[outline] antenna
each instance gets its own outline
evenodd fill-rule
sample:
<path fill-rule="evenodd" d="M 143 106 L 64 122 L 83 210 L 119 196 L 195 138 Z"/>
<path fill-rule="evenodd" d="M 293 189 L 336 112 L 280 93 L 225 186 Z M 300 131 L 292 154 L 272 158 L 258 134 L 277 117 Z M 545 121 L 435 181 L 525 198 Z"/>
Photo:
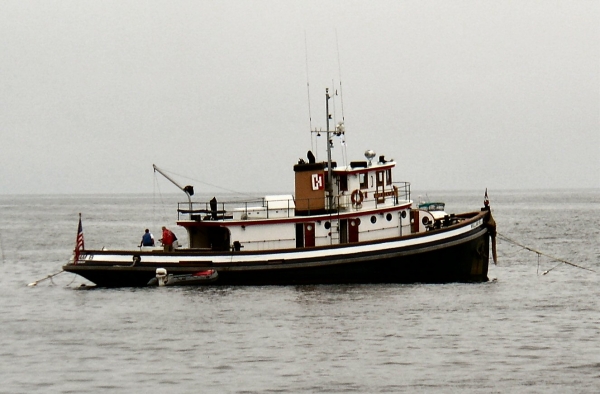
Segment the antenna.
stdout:
<path fill-rule="evenodd" d="M 345 121 L 344 114 L 343 101 L 341 73 L 341 66 L 340 55 L 338 38 L 337 33 L 337 29 L 335 30 L 336 40 L 336 45 L 338 61 L 338 72 L 339 76 L 340 96 L 341 105 L 342 117 L 342 121 L 346 122 Z"/>
<path fill-rule="evenodd" d="M 341 75 L 341 66 L 339 46 L 339 42 L 337 33 L 337 29 L 335 29 L 336 43 L 338 62 L 339 86 L 340 94 L 341 109 L 342 117 L 342 125 L 345 125 L 344 107 L 343 102 L 342 82 Z M 342 139 L 342 150 L 344 161 L 345 165 L 347 161 L 347 147 L 346 143 L 345 130 Z"/>
<path fill-rule="evenodd" d="M 338 96 L 338 93 L 336 88 L 335 87 L 335 83 L 333 78 L 331 81 L 331 89 L 334 95 L 332 103 L 333 105 L 333 118 L 334 124 L 337 124 L 337 115 L 336 108 L 335 104 L 336 100 L 335 96 Z"/>
<path fill-rule="evenodd" d="M 308 56 L 307 41 L 306 30 L 304 31 L 305 45 L 305 63 L 306 67 L 307 89 L 308 106 L 309 120 L 309 130 L 312 131 L 312 120 L 310 102 L 310 92 L 309 81 L 308 60 Z M 312 132 L 311 134 L 311 148 L 314 152 L 313 146 L 312 139 Z"/>

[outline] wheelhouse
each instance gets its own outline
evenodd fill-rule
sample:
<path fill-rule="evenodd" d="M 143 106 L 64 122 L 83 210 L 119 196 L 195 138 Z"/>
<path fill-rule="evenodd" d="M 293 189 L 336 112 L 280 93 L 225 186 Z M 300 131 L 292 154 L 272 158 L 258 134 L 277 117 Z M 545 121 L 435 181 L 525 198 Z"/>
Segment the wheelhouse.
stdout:
<path fill-rule="evenodd" d="M 338 167 L 334 161 L 330 168 L 327 162 L 317 163 L 300 161 L 293 167 L 295 175 L 295 195 L 277 195 L 251 201 L 219 202 L 215 199 L 205 203 L 180 203 L 178 225 L 187 229 L 191 249 L 218 251 L 263 250 L 315 247 L 397 237 L 411 232 L 411 215 L 410 184 L 406 182 L 393 182 L 392 172 L 396 164 L 380 156 L 378 162 L 373 162 L 373 153 L 368 152 L 368 161 L 351 162 L 348 166 Z M 331 183 L 328 182 L 328 171 L 331 171 Z"/>

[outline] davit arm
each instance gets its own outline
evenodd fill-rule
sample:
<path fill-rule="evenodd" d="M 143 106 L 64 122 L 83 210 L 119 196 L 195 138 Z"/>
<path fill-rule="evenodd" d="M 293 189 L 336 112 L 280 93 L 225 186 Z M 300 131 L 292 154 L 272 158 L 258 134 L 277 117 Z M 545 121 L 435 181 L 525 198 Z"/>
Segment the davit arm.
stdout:
<path fill-rule="evenodd" d="M 189 185 L 183 187 L 166 174 L 159 168 L 155 165 L 153 163 L 153 167 L 154 171 L 159 173 L 176 186 L 185 193 L 188 199 L 189 203 L 189 209 L 191 215 L 192 208 L 192 204 L 191 197 L 194 193 L 193 186 Z"/>

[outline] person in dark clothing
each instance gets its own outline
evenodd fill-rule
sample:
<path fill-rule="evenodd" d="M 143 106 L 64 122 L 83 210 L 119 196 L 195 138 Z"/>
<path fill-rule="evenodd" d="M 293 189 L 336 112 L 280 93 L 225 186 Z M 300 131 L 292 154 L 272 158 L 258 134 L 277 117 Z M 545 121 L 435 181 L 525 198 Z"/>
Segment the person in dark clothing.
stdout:
<path fill-rule="evenodd" d="M 142 246 L 155 246 L 154 238 L 152 234 L 152 233 L 149 232 L 149 229 L 145 229 L 145 233 L 144 233 L 140 244 L 140 248 Z"/>
<path fill-rule="evenodd" d="M 211 210 L 211 214 L 212 220 L 216 220 L 217 218 L 217 201 L 215 197 L 213 197 L 209 202 Z"/>

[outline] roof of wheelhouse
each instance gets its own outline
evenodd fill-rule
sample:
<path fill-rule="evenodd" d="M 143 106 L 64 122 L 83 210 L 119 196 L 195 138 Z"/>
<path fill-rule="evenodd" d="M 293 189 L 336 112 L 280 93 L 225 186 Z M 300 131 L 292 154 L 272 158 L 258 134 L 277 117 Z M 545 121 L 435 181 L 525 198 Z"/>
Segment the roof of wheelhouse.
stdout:
<path fill-rule="evenodd" d="M 333 173 L 337 175 L 346 174 L 354 174 L 363 173 L 375 170 L 382 170 L 394 168 L 396 164 L 394 161 L 387 161 L 384 163 L 378 163 L 369 165 L 366 161 L 363 162 L 351 162 L 349 166 L 335 167 L 333 169 Z"/>
<path fill-rule="evenodd" d="M 380 157 L 380 161 L 376 163 L 369 163 L 366 161 L 353 161 L 347 166 L 340 166 L 338 167 L 335 161 L 332 162 L 332 166 L 333 173 L 363 173 L 377 169 L 378 170 L 389 169 L 395 167 L 396 162 L 392 160 L 386 160 Z M 294 165 L 294 171 L 327 170 L 327 162 L 307 163 L 302 162 Z"/>

